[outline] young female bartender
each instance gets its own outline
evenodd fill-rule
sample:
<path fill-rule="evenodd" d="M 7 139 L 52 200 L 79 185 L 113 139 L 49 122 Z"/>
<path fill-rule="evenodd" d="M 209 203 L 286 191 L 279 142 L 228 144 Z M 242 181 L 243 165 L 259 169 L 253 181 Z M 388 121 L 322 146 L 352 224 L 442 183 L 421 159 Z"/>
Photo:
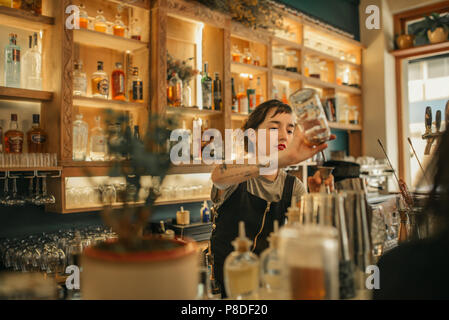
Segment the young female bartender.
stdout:
<path fill-rule="evenodd" d="M 234 164 L 232 165 L 220 165 L 214 168 L 211 176 L 213 183 L 211 198 L 217 213 L 211 239 L 211 251 L 214 263 L 214 275 L 221 290 L 222 296 L 226 298 L 223 276 L 223 268 L 225 259 L 233 250 L 231 243 L 238 235 L 238 221 L 244 221 L 246 235 L 253 243 L 251 250 L 258 255 L 268 247 L 267 237 L 273 230 L 274 220 L 278 220 L 280 226 L 284 224 L 286 210 L 291 204 L 292 194 L 299 198 L 306 191 L 301 181 L 296 177 L 289 175 L 283 170 L 277 170 L 271 175 L 260 176 L 259 170 L 264 164 Z M 309 147 L 304 143 L 303 135 L 299 129 L 295 129 L 295 116 L 292 112 L 291 107 L 277 100 L 270 100 L 259 105 L 250 115 L 243 129 L 266 129 L 268 138 L 270 130 L 276 130 L 278 134 L 278 168 L 282 168 L 299 163 L 327 148 L 327 143 L 314 147 Z M 308 182 L 311 192 L 318 191 L 321 181 L 318 171 L 313 177 L 309 177 Z M 325 181 L 325 185 L 333 186 L 333 176 Z M 330 138 L 335 140 L 335 135 Z"/>

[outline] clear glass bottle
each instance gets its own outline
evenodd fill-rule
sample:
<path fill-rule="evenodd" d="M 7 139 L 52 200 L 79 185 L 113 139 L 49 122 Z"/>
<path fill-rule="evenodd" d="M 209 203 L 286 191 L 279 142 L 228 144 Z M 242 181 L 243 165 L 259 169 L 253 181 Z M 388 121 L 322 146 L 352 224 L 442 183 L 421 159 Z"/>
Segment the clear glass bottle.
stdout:
<path fill-rule="evenodd" d="M 85 72 L 83 72 L 83 63 L 80 59 L 79 61 L 75 61 L 74 65 L 73 80 L 73 95 L 76 96 L 86 96 L 87 88 L 87 77 Z"/>
<path fill-rule="evenodd" d="M 88 125 L 83 119 L 83 114 L 77 114 L 76 119 L 73 124 L 73 161 L 84 161 L 86 160 L 88 144 Z"/>
<path fill-rule="evenodd" d="M 108 99 L 109 93 L 109 80 L 108 75 L 103 69 L 103 62 L 98 60 L 97 65 L 97 71 L 93 73 L 91 77 L 92 87 L 92 96 L 97 98 L 101 98 Z"/>
<path fill-rule="evenodd" d="M 286 70 L 292 72 L 298 72 L 298 62 L 299 60 L 295 50 L 289 50 L 291 51 L 287 51 L 287 57 L 288 55 Z"/>
<path fill-rule="evenodd" d="M 79 27 L 84 29 L 88 29 L 89 20 L 88 17 L 87 11 L 85 5 L 81 3 L 79 6 Z"/>
<path fill-rule="evenodd" d="M 5 132 L 5 152 L 8 153 L 22 153 L 23 148 L 24 134 L 21 130 L 19 130 L 17 114 L 11 114 L 11 119 L 10 126 L 9 130 Z"/>
<path fill-rule="evenodd" d="M 5 48 L 5 64 L 4 66 L 5 84 L 6 87 L 10 87 L 21 88 L 21 58 L 20 60 L 21 51 L 20 46 L 17 45 L 17 35 L 12 33 L 9 36 L 9 44 Z"/>
<path fill-rule="evenodd" d="M 30 54 L 26 56 L 28 61 L 23 60 L 24 64 L 26 61 L 26 67 L 22 68 L 22 73 L 25 73 L 27 80 L 27 88 L 34 90 L 42 90 L 42 77 L 41 73 L 42 67 L 42 61 L 41 54 L 39 50 L 38 39 L 38 33 L 35 32 L 33 35 L 33 46 L 31 50 L 29 50 Z"/>
<path fill-rule="evenodd" d="M 245 226 L 243 221 L 239 221 L 239 235 L 232 243 L 236 251 L 231 252 L 226 258 L 224 264 L 224 281 L 226 292 L 229 298 L 234 299 L 251 299 L 257 294 L 259 286 L 259 258 L 249 250 L 252 243 L 245 235 Z"/>
<path fill-rule="evenodd" d="M 232 58 L 232 62 L 235 62 L 240 63 L 241 61 L 241 57 L 242 55 L 237 45 L 234 45 L 231 54 Z"/>
<path fill-rule="evenodd" d="M 104 16 L 103 15 L 103 10 L 99 9 L 98 11 L 97 9 L 97 15 L 95 19 L 94 26 L 94 30 L 98 32 L 106 33 L 107 29 L 107 22 Z"/>
<path fill-rule="evenodd" d="M 90 157 L 91 161 L 103 161 L 106 159 L 107 151 L 107 141 L 106 136 L 104 131 L 101 127 L 101 117 L 96 115 L 95 120 L 95 127 L 91 130 L 90 141 Z"/>
<path fill-rule="evenodd" d="M 251 53 L 250 53 L 248 48 L 244 48 L 243 61 L 243 63 L 248 64 L 252 64 L 252 57 Z"/>
<path fill-rule="evenodd" d="M 279 235 L 278 232 L 279 224 L 276 219 L 274 222 L 274 231 L 270 235 L 268 239 L 269 243 L 269 247 L 261 253 L 260 258 L 260 272 L 262 288 L 264 288 L 268 293 L 278 295 L 281 293 L 282 287 L 282 266 L 278 250 L 278 239 Z"/>
<path fill-rule="evenodd" d="M 141 34 L 142 30 L 139 24 L 139 20 L 136 18 L 134 19 L 133 20 L 131 26 L 131 39 L 137 40 L 140 41 L 141 39 Z"/>
<path fill-rule="evenodd" d="M 143 102 L 143 82 L 141 79 L 140 80 L 138 67 L 134 67 L 132 73 L 131 82 L 131 86 L 129 94 L 129 100 L 132 102 L 139 102 L 139 103 Z"/>
<path fill-rule="evenodd" d="M 185 107 L 191 107 L 192 105 L 192 90 L 190 86 L 190 81 L 184 81 L 183 83 L 182 90 L 182 94 L 181 105 Z"/>
<path fill-rule="evenodd" d="M 114 21 L 113 30 L 113 34 L 116 36 L 124 37 L 125 35 L 125 26 L 122 20 L 121 15 L 120 13 L 117 13 L 115 23 Z"/>

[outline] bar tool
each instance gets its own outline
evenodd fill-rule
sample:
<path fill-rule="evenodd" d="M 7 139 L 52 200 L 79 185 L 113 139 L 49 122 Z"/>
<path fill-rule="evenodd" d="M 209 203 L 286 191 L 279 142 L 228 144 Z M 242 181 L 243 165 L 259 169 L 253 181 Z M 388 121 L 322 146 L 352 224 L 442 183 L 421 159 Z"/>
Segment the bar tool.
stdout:
<path fill-rule="evenodd" d="M 421 162 L 418 157 L 414 147 L 410 138 L 408 136 L 408 141 L 411 147 L 414 154 L 415 158 L 417 161 L 422 171 L 424 177 L 430 185 L 430 182 L 421 163 Z"/>

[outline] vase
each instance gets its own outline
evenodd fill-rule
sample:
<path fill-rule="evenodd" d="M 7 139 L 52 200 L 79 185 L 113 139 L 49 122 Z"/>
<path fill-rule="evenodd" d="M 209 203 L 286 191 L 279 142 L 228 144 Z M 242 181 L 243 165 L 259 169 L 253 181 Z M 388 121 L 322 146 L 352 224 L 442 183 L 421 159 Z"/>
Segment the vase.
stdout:
<path fill-rule="evenodd" d="M 431 43 L 437 43 L 446 41 L 448 38 L 448 31 L 441 27 L 437 27 L 433 32 L 430 30 L 427 31 L 427 35 L 430 42 Z"/>
<path fill-rule="evenodd" d="M 181 105 L 185 107 L 191 107 L 192 105 L 192 90 L 190 86 L 190 82 L 186 82 L 188 81 L 184 82 L 183 81 L 182 92 Z"/>
<path fill-rule="evenodd" d="M 415 35 L 405 34 L 397 37 L 396 42 L 397 45 L 399 49 L 404 49 L 413 47 L 414 45 Z"/>
<path fill-rule="evenodd" d="M 193 240 L 167 239 L 158 238 L 153 236 L 144 238 L 147 242 L 165 249 L 149 250 L 134 252 L 118 252 L 107 250 L 108 246 L 113 246 L 116 241 L 110 241 L 106 243 L 106 247 L 89 247 L 85 249 L 81 258 L 81 263 L 83 270 L 80 277 L 81 282 L 80 287 L 83 299 L 92 300 L 191 300 L 196 298 L 199 278 L 199 254 L 196 244 Z"/>

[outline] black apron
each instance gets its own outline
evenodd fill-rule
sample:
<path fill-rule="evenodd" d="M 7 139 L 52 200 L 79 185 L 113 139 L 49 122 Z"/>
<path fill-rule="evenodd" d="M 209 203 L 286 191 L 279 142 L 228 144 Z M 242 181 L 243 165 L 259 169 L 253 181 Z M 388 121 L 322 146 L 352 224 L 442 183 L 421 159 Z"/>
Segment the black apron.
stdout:
<path fill-rule="evenodd" d="M 252 194 L 247 191 L 247 181 L 240 183 L 238 187 L 224 203 L 219 207 L 215 221 L 215 227 L 212 232 L 211 241 L 211 249 L 213 257 L 214 269 L 214 276 L 219 286 L 223 297 L 226 297 L 223 276 L 223 272 L 224 262 L 226 258 L 234 249 L 231 243 L 238 235 L 238 227 L 239 221 L 245 221 L 245 231 L 246 235 L 252 242 L 250 250 L 258 255 L 269 246 L 267 239 L 269 235 L 273 230 L 274 220 L 278 220 L 280 226 L 284 225 L 287 209 L 291 204 L 292 193 L 295 180 L 295 176 L 287 175 L 284 186 L 280 202 L 269 202 Z"/>

